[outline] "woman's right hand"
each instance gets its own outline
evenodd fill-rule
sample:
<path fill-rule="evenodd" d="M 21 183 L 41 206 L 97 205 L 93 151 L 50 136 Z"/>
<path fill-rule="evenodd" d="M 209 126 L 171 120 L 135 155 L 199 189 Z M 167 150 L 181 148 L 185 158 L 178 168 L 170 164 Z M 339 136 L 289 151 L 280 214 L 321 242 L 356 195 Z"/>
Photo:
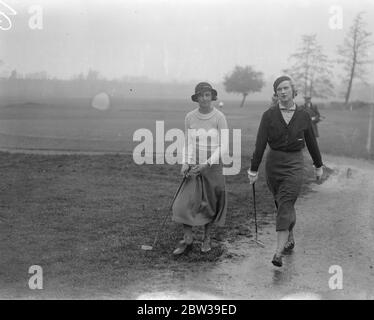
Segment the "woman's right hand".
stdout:
<path fill-rule="evenodd" d="M 257 172 L 253 172 L 249 170 L 247 171 L 248 175 L 248 178 L 250 182 L 250 184 L 254 184 L 257 180 L 258 176 L 258 173 Z"/>
<path fill-rule="evenodd" d="M 181 168 L 181 173 L 183 176 L 186 175 L 186 174 L 190 167 L 188 164 L 183 164 Z"/>

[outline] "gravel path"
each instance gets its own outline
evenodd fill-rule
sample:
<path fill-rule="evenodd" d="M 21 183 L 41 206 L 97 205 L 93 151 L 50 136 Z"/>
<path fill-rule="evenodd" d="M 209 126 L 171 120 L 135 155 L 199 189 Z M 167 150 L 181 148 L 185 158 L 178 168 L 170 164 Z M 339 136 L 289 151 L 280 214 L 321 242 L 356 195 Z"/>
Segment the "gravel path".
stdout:
<path fill-rule="evenodd" d="M 295 230 L 296 246 L 293 254 L 284 257 L 284 267 L 276 268 L 270 262 L 275 249 L 276 237 L 274 226 L 267 226 L 261 229 L 259 239 L 267 245 L 263 249 L 245 237 L 233 244 L 227 243 L 229 253 L 226 258 L 213 269 L 198 267 L 187 270 L 182 274 L 171 271 L 132 288 L 134 298 L 151 299 L 305 299 L 374 299 L 374 164 L 361 160 L 340 157 L 324 156 L 324 163 L 335 171 L 324 184 L 314 184 L 313 191 L 306 196 L 299 199 L 296 205 L 298 219 Z M 331 277 L 337 277 L 342 270 L 342 283 L 334 281 Z M 331 289 L 329 284 L 342 284 L 342 288 Z"/>

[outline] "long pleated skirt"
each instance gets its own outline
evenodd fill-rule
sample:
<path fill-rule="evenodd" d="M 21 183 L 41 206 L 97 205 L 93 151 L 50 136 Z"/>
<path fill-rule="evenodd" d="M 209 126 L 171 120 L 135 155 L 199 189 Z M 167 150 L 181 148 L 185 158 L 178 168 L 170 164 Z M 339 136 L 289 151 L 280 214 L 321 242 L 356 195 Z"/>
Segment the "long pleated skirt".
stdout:
<path fill-rule="evenodd" d="M 269 189 L 273 195 L 275 203 L 277 207 L 276 226 L 276 231 L 281 231 L 292 230 L 296 222 L 296 213 L 294 205 L 300 193 L 303 180 L 303 169 L 304 161 L 302 151 L 290 152 L 277 151 L 270 149 L 267 155 L 266 164 L 266 178 Z"/>
<path fill-rule="evenodd" d="M 219 164 L 215 164 L 203 170 L 201 174 L 188 177 L 183 184 L 179 193 L 177 196 L 172 208 L 173 213 L 172 220 L 176 222 L 192 226 L 200 226 L 212 222 L 222 227 L 225 223 L 227 212 L 227 197 L 225 187 L 225 179 L 222 173 L 223 167 Z"/>

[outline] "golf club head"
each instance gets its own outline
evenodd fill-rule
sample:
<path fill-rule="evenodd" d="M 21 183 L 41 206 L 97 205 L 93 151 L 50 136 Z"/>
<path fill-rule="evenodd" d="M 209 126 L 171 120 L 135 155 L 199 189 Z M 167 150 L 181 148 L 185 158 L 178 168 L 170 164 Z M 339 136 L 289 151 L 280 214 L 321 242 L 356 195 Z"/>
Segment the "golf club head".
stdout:
<path fill-rule="evenodd" d="M 153 250 L 153 247 L 149 245 L 143 245 L 142 244 L 141 249 L 147 251 Z"/>
<path fill-rule="evenodd" d="M 265 247 L 265 244 L 258 240 L 252 239 L 252 241 L 256 242 L 259 246 L 264 247 Z"/>

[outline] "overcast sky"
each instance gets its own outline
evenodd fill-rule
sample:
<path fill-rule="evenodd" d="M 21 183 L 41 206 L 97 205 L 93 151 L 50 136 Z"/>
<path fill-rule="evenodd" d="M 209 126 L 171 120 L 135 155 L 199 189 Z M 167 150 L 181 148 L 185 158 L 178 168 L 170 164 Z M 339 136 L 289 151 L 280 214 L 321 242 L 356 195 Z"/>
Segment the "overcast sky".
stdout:
<path fill-rule="evenodd" d="M 127 76 L 144 76 L 165 81 L 173 80 L 182 81 L 197 80 L 220 81 L 236 64 L 253 66 L 257 70 L 264 72 L 266 78 L 273 78 L 289 65 L 288 57 L 297 47 L 303 34 L 317 34 L 317 38 L 331 58 L 336 55 L 336 46 L 341 43 L 355 15 L 361 11 L 366 11 L 365 18 L 369 31 L 374 31 L 374 0 L 343 1 L 319 0 L 255 0 L 238 1 L 234 0 L 173 0 L 156 0 L 150 1 L 120 0 L 67 0 L 1 0 L 0 4 L 0 12 L 8 12 L 1 3 L 6 3 L 17 12 L 17 16 L 9 16 L 12 22 L 12 29 L 5 31 L 0 29 L 0 59 L 4 61 L 0 68 L 2 74 L 16 68 L 18 72 L 25 73 L 45 70 L 48 74 L 61 78 L 67 78 L 91 68 L 95 69 L 108 78 Z M 30 15 L 27 10 L 31 4 L 40 4 L 43 9 L 43 30 L 31 30 L 28 25 Z M 331 7 L 337 5 L 343 9 L 343 30 L 330 29 L 329 23 L 332 16 Z M 371 68 L 371 78 L 374 78 L 374 64 Z M 339 72 L 336 68 L 336 78 L 339 79 Z M 370 54 L 374 58 L 374 47 Z"/>

